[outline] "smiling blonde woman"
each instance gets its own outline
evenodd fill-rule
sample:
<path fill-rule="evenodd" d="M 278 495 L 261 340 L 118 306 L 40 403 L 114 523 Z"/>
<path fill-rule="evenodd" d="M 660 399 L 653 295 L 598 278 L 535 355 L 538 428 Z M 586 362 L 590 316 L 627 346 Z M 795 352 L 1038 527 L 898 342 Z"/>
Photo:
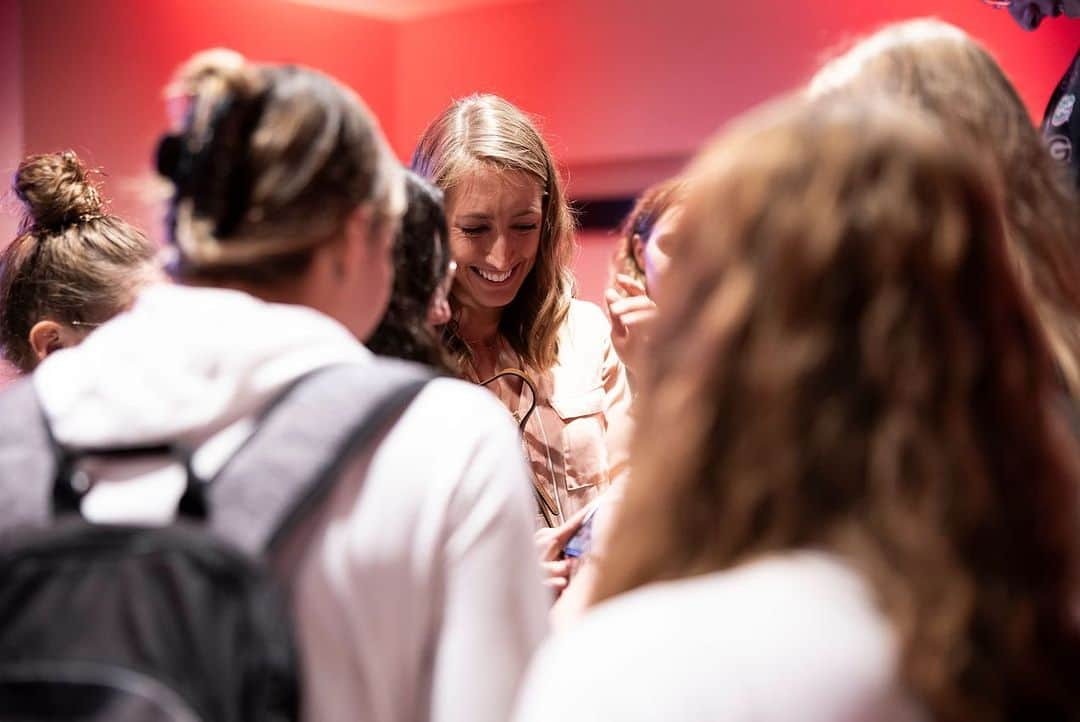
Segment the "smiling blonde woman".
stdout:
<path fill-rule="evenodd" d="M 625 441 L 630 399 L 623 365 L 611 345 L 609 325 L 598 307 L 572 298 L 573 221 L 549 148 L 529 118 L 509 102 L 493 95 L 476 95 L 453 102 L 425 131 L 413 158 L 413 168 L 445 192 L 451 252 L 459 267 L 452 294 L 453 319 L 447 328 L 446 340 L 450 349 L 460 357 L 465 374 L 479 383 L 513 367 L 524 371 L 529 383 L 516 376 L 501 377 L 489 386 L 522 424 L 526 451 L 534 474 L 538 506 L 547 526 L 561 527 L 560 533 L 548 539 L 553 553 L 594 498 L 625 475 L 627 454 Z M 528 416 L 534 398 L 528 383 L 535 387 L 536 410 Z"/>

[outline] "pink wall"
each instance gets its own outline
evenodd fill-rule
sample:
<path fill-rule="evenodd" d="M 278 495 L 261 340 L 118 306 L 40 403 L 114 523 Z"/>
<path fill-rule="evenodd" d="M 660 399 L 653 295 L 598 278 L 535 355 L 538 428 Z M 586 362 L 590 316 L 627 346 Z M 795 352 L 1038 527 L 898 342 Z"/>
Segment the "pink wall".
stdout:
<path fill-rule="evenodd" d="M 21 28 L 19 3 L 14 0 L 0 0 L 0 105 L 5 115 L 0 124 L 0 200 L 0 247 L 4 246 L 14 236 L 17 226 L 17 216 L 13 211 L 16 206 L 14 200 L 7 197 L 7 184 L 21 157 L 23 144 L 23 139 L 20 43 Z M 4 386 L 13 374 L 13 370 L 0 360 L 0 389 Z"/>
<path fill-rule="evenodd" d="M 0 210 L 7 211 L 15 206 L 13 201 L 5 197 L 9 180 L 19 161 L 23 146 L 23 102 L 22 97 L 20 43 L 21 38 L 20 5 L 14 0 L 0 0 L 0 107 L 5 115 L 0 124 L 0 196 L 3 200 L 0 204 Z M 0 212 L 0 247 L 6 244 L 14 235 L 18 222 L 14 213 Z"/>
<path fill-rule="evenodd" d="M 93 0 L 34 0 L 23 3 L 23 78 L 25 110 L 25 151 L 42 153 L 72 147 L 89 163 L 101 165 L 108 173 L 106 187 L 116 212 L 138 220 L 149 233 L 159 236 L 160 209 L 148 201 L 152 148 L 165 123 L 161 92 L 177 65 L 199 49 L 226 45 L 259 60 L 300 62 L 322 69 L 358 90 L 388 128 L 395 124 L 393 95 L 394 25 L 388 22 L 276 0 Z"/>
<path fill-rule="evenodd" d="M 225 44 L 258 59 L 302 62 L 325 70 L 355 88 L 379 115 L 398 153 L 407 160 L 422 129 L 452 98 L 476 91 L 497 91 L 542 118 L 543 129 L 569 174 L 572 195 L 628 194 L 676 170 L 725 119 L 808 79 L 828 48 L 896 19 L 933 14 L 960 25 L 990 46 L 1016 83 L 1034 115 L 1039 116 L 1054 83 L 1080 43 L 1080 22 L 1052 21 L 1032 35 L 1019 30 L 1004 13 L 992 11 L 976 0 L 906 0 L 900 4 L 845 0 L 834 2 L 675 0 L 549 0 L 482 7 L 398 23 L 282 0 L 21 0 L 0 0 L 0 91 L 10 111 L 0 127 L 0 172 L 10 171 L 20 151 L 39 152 L 71 147 L 109 173 L 107 186 L 117 212 L 132 217 L 158 237 L 161 211 L 151 200 L 150 150 L 164 122 L 159 92 L 178 63 L 200 48 Z M 578 267 L 583 295 L 596 299 L 609 249 L 601 233 L 586 238 Z M 0 218 L 2 238 L 10 237 L 13 218 Z"/>
<path fill-rule="evenodd" d="M 1080 22 L 1052 21 L 1034 35 L 1021 32 L 1005 15 L 974 0 L 906 0 L 902 3 L 757 1 L 736 3 L 703 0 L 553 0 L 482 7 L 398 23 L 282 0 L 94 0 L 0 0 L 8 16 L 23 10 L 21 35 L 6 21 L 3 32 L 21 41 L 24 146 L 31 153 L 72 147 L 109 172 L 116 211 L 132 215 L 156 232 L 158 210 L 143 203 L 151 148 L 163 122 L 159 91 L 176 65 L 200 47 L 228 45 L 259 59 L 303 61 L 341 78 L 364 96 L 383 122 L 399 154 L 407 159 L 423 127 L 451 98 L 476 91 L 495 91 L 543 117 L 543 127 L 579 194 L 630 192 L 678 167 L 726 119 L 776 93 L 793 88 L 810 76 L 826 48 L 892 20 L 932 13 L 956 23 L 983 40 L 996 52 L 1036 116 L 1080 39 Z M 0 141 L 18 137 L 18 120 L 8 120 Z M 18 42 L 4 44 L 3 53 L 18 59 Z"/>
<path fill-rule="evenodd" d="M 406 158 L 427 122 L 454 97 L 476 91 L 497 92 L 544 118 L 545 129 L 557 153 L 570 169 L 635 160 L 686 158 L 725 120 L 777 93 L 794 88 L 810 76 L 828 48 L 894 20 L 932 14 L 955 23 L 982 39 L 998 56 L 1035 114 L 1040 116 L 1047 97 L 1080 42 L 1080 22 L 1052 21 L 1032 35 L 1018 30 L 1005 13 L 992 11 L 976 0 L 907 0 L 895 4 L 854 0 L 833 2 L 670 0 L 551 0 L 542 2 L 478 9 L 406 23 L 401 29 L 398 47 L 396 148 Z"/>
<path fill-rule="evenodd" d="M 892 3 L 851 0 L 831 2 L 676 0 L 552 0 L 471 10 L 404 23 L 399 34 L 395 147 L 407 159 L 426 124 L 454 98 L 473 92 L 494 92 L 541 116 L 545 133 L 568 174 L 571 196 L 629 194 L 676 171 L 724 121 L 774 95 L 798 87 L 811 76 L 830 50 L 892 21 L 931 15 L 953 22 L 984 42 L 1007 70 L 1035 118 L 1041 118 L 1046 100 L 1080 44 L 1080 21 L 1052 20 L 1035 33 L 1023 33 L 1004 12 L 995 12 L 976 0 L 908 0 Z M 596 232 L 583 235 L 577 266 L 580 295 L 590 300 L 600 300 L 612 246 L 611 236 Z"/>

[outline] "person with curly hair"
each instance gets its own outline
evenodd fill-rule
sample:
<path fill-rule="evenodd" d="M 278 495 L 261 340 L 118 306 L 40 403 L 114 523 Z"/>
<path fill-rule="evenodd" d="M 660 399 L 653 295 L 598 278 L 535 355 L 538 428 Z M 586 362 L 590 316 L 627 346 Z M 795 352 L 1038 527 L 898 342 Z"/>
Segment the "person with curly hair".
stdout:
<path fill-rule="evenodd" d="M 690 170 L 690 191 L 670 272 L 681 280 L 662 289 L 652 351 L 642 369 L 632 477 L 616 514 L 608 551 L 598 562 L 596 605 L 576 627 L 549 642 L 533 663 L 515 720 L 549 720 L 551 699 L 559 698 L 561 720 L 819 722 L 842 720 L 976 722 L 1080 720 L 1080 634 L 1076 610 L 1080 542 L 1077 451 L 1059 413 L 1056 372 L 1034 309 L 1010 261 L 1001 198 L 980 149 L 954 139 L 916 109 L 871 96 L 786 104 L 746 116 L 708 146 Z M 565 686 L 566 669 L 588 669 L 588 685 Z"/>

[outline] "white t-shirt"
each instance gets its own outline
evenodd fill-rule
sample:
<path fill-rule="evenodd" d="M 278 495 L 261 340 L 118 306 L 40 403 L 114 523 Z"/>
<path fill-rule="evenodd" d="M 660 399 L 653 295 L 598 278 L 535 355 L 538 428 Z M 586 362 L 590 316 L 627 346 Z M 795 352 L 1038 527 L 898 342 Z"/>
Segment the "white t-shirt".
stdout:
<path fill-rule="evenodd" d="M 860 579 L 841 563 L 826 555 L 807 552 L 772 557 L 725 572 L 644 587 L 600 604 L 578 624 L 545 644 L 529 670 L 515 722 L 601 722 L 912 722 L 923 719 L 896 679 L 895 640 Z"/>

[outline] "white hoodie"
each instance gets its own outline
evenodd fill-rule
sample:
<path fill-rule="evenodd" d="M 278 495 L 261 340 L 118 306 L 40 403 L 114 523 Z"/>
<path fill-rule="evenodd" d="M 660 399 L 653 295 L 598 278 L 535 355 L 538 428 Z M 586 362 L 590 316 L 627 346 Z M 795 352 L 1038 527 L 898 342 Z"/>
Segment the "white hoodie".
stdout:
<path fill-rule="evenodd" d="M 547 598 L 533 554 L 530 485 L 515 427 L 503 407 L 487 393 L 463 382 L 444 379 L 431 381 L 372 451 L 358 457 L 332 493 L 291 580 L 304 670 L 304 718 L 321 722 L 506 721 L 528 658 L 545 632 Z M 212 473 L 250 430 L 250 417 L 289 383 L 309 371 L 340 362 L 370 363 L 373 356 L 338 323 L 308 308 L 267 303 L 234 291 L 161 286 L 144 290 L 134 307 L 93 333 L 80 346 L 51 355 L 36 371 L 33 382 L 58 441 L 73 446 L 126 446 L 175 439 L 201 447 L 193 462 L 203 475 Z M 130 479 L 97 483 L 84 502 L 83 514 L 96 521 L 159 522 L 171 518 L 183 486 L 181 470 L 170 466 Z"/>

